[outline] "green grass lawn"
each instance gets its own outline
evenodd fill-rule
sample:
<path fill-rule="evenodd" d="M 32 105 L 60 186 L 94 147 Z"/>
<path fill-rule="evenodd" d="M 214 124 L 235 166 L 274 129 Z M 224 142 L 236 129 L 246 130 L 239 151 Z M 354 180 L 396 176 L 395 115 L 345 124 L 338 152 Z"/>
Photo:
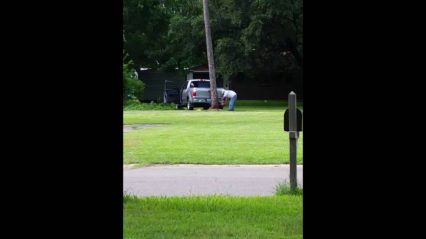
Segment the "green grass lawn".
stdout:
<path fill-rule="evenodd" d="M 124 164 L 170 164 L 183 163 L 206 164 L 276 164 L 289 162 L 289 139 L 288 132 L 283 132 L 283 116 L 286 105 L 285 101 L 237 101 L 235 112 L 202 110 L 195 109 L 194 111 L 182 110 L 142 111 L 124 111 L 124 124 L 160 124 L 160 127 L 140 129 L 124 133 Z M 303 133 L 301 133 L 298 146 L 298 163 L 302 164 L 303 138 Z"/>
<path fill-rule="evenodd" d="M 284 196 L 256 197 L 205 196 L 201 197 L 153 197 L 137 198 L 128 196 L 124 198 L 124 239 L 152 238 L 192 238 L 196 239 L 211 238 L 239 238 L 243 239 L 252 238 L 284 238 L 291 239 L 302 238 L 302 196 L 288 195 Z"/>

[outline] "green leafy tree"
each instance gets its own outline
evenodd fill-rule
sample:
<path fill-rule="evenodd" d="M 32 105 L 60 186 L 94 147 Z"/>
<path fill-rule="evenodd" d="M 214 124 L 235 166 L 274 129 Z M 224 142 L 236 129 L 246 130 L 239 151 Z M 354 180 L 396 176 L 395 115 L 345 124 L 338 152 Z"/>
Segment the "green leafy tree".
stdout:
<path fill-rule="evenodd" d="M 237 74 L 242 73 L 262 81 L 266 79 L 265 75 L 275 72 L 286 72 L 287 76 L 297 81 L 301 80 L 301 70 L 303 66 L 303 0 L 210 0 L 209 5 L 212 41 L 214 49 L 215 66 L 225 79 L 231 79 Z M 149 67 L 154 69 L 171 70 L 207 63 L 207 56 L 203 17 L 203 6 L 201 0 L 124 0 L 124 35 L 126 39 L 124 47 L 137 66 Z"/>
<path fill-rule="evenodd" d="M 123 62 L 123 102 L 127 104 L 127 101 L 134 99 L 141 99 L 144 89 L 144 84 L 135 73 L 134 69 L 132 66 L 134 65 L 132 60 L 130 60 L 128 55 L 124 53 Z"/>
<path fill-rule="evenodd" d="M 163 1 L 155 0 L 124 0 L 123 15 L 123 28 L 126 41 L 124 44 L 125 49 L 136 65 L 141 65 L 153 68 L 158 68 L 162 63 L 167 61 L 169 57 L 165 54 L 164 47 L 167 43 L 166 38 L 169 22 L 169 17 L 166 10 Z"/>

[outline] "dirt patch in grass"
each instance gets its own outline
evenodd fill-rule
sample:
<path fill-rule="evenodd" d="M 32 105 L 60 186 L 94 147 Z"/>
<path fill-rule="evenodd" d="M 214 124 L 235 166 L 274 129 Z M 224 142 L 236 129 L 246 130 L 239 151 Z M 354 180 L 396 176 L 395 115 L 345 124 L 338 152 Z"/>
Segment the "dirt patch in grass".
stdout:
<path fill-rule="evenodd" d="M 123 132 L 129 132 L 133 130 L 136 130 L 148 128 L 160 127 L 164 125 L 165 124 L 134 124 L 130 125 L 123 125 Z"/>

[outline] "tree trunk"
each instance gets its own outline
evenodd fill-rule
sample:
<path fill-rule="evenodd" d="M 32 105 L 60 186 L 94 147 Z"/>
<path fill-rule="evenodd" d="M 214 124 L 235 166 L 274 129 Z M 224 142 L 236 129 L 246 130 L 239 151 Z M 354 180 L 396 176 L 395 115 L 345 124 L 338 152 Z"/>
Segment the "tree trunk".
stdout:
<path fill-rule="evenodd" d="M 208 4 L 208 0 L 203 0 L 204 23 L 205 25 L 206 42 L 207 48 L 207 54 L 209 70 L 210 85 L 211 99 L 211 108 L 214 109 L 218 109 L 219 107 L 217 96 L 216 78 L 213 53 L 212 44 L 210 25 L 209 16 Z"/>

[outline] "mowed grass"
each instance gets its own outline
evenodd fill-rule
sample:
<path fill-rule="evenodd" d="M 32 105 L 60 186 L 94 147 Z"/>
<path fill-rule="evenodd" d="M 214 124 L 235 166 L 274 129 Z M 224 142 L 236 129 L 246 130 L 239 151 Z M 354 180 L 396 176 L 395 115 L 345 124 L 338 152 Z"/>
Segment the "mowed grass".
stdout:
<path fill-rule="evenodd" d="M 146 197 L 142 198 L 130 197 L 124 197 L 124 239 L 152 238 L 192 238 L 197 239 L 212 238 L 266 238 L 270 239 L 277 238 L 284 238 L 291 239 L 302 238 L 302 195 L 288 195 L 284 196 L 256 197 L 203 196 L 199 197 Z"/>
<path fill-rule="evenodd" d="M 289 133 L 283 131 L 283 115 L 286 108 L 286 101 L 237 101 L 235 112 L 225 111 L 215 111 L 196 109 L 192 111 L 185 110 L 159 111 L 124 111 L 124 124 L 159 124 L 159 127 L 139 129 L 124 133 L 124 164 L 175 164 L 182 163 L 205 164 L 277 164 L 289 162 Z M 303 163 L 302 157 L 303 153 L 303 133 L 301 133 L 298 143 L 298 164 Z"/>

